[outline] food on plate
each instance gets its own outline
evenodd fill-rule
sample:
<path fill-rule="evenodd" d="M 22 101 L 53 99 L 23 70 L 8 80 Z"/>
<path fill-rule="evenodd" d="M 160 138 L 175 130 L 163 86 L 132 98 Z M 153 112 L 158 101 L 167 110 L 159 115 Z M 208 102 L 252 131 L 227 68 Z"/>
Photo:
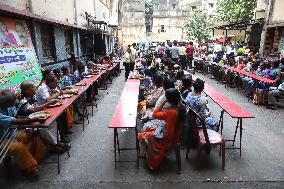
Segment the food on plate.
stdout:
<path fill-rule="evenodd" d="M 87 83 L 80 82 L 78 83 L 76 83 L 75 86 L 85 86 L 86 84 Z"/>
<path fill-rule="evenodd" d="M 61 106 L 63 103 L 60 101 L 54 104 L 50 104 L 49 107 L 54 107 Z"/>
<path fill-rule="evenodd" d="M 73 96 L 72 94 L 62 94 L 64 95 L 60 95 L 58 98 L 60 99 L 69 98 Z"/>
<path fill-rule="evenodd" d="M 39 111 L 34 113 L 33 113 L 29 115 L 29 118 L 32 119 L 38 118 L 39 119 L 46 119 L 51 116 L 51 113 L 47 111 Z"/>

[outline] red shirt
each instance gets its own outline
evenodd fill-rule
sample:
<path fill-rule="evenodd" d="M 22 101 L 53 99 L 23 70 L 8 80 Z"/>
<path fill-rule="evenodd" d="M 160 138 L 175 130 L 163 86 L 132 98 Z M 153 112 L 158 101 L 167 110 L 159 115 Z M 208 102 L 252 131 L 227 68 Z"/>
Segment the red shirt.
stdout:
<path fill-rule="evenodd" d="M 192 45 L 188 45 L 186 51 L 188 56 L 193 56 L 194 48 Z"/>

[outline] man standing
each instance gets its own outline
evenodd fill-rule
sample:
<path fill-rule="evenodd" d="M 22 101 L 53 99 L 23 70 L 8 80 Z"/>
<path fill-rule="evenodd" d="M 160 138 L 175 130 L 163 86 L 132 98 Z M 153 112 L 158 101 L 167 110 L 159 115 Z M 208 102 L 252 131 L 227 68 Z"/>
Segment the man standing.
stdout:
<path fill-rule="evenodd" d="M 173 46 L 171 50 L 172 56 L 172 60 L 174 63 L 178 63 L 177 62 L 179 59 L 179 47 L 177 46 L 177 42 L 176 39 L 173 43 Z"/>
<path fill-rule="evenodd" d="M 191 68 L 194 66 L 192 64 L 194 51 L 193 42 L 189 42 L 189 45 L 188 45 L 186 50 L 188 62 L 190 62 L 188 64 L 189 68 Z"/>
<path fill-rule="evenodd" d="M 137 52 L 136 47 L 136 43 L 133 43 L 131 47 L 130 48 L 131 52 L 130 55 L 129 59 L 130 57 L 130 67 L 129 65 L 130 71 L 133 71 L 134 69 L 136 56 Z"/>
<path fill-rule="evenodd" d="M 187 69 L 186 60 L 186 51 L 185 44 L 183 43 L 181 43 L 181 47 L 179 47 L 179 55 L 180 59 L 181 67 L 183 70 Z"/>

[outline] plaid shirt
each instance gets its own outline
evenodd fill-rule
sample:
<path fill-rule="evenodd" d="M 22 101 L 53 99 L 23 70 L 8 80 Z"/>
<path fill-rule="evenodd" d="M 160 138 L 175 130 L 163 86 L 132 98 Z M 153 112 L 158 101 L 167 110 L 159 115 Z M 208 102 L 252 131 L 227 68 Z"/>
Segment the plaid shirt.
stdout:
<path fill-rule="evenodd" d="M 61 76 L 59 83 L 58 82 L 58 87 L 61 88 L 65 86 L 70 86 L 74 84 L 75 83 L 74 78 L 73 76 L 63 76 L 62 78 Z"/>
<path fill-rule="evenodd" d="M 58 89 L 51 89 L 44 83 L 39 86 L 35 96 L 37 105 L 41 105 L 47 102 L 47 99 L 53 94 L 57 93 L 58 91 Z"/>
<path fill-rule="evenodd" d="M 85 72 L 81 73 L 77 70 L 76 70 L 73 75 L 74 79 L 75 82 L 79 82 L 85 78 L 83 77 L 87 75 Z"/>

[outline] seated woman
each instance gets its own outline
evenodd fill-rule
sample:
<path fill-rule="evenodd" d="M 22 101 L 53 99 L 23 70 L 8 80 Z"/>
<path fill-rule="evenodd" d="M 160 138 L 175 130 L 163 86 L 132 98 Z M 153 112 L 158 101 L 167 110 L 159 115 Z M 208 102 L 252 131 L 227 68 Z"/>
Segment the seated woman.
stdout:
<path fill-rule="evenodd" d="M 165 121 L 163 120 L 153 119 L 153 111 L 154 110 L 150 109 L 146 111 L 146 116 L 143 117 L 142 120 L 147 120 L 147 121 L 143 126 L 143 130 L 155 129 L 158 127 L 164 127 L 165 123 Z M 164 78 L 163 81 L 163 87 L 164 91 L 165 91 L 171 88 L 175 88 L 174 81 L 170 79 L 166 78 Z M 166 100 L 165 92 L 164 92 L 157 101 L 155 105 L 156 108 L 160 107 L 162 103 Z M 171 104 L 167 103 L 165 105 L 164 103 L 163 109 L 167 109 L 171 107 Z M 158 137 L 162 138 L 164 134 L 159 131 L 156 132 L 160 132 Z"/>
<path fill-rule="evenodd" d="M 164 92 L 163 89 L 162 85 L 163 81 L 163 80 L 162 76 L 158 75 L 155 75 L 153 78 L 153 82 L 154 88 L 151 92 L 150 96 L 149 94 L 145 101 L 141 102 L 141 104 L 140 105 L 149 107 L 153 107 L 159 98 L 163 93 Z"/>
<path fill-rule="evenodd" d="M 190 75 L 188 76 L 186 76 L 182 78 L 182 84 L 180 88 L 180 92 L 183 99 L 185 99 L 190 92 L 192 92 L 191 88 L 192 86 L 192 76 Z"/>
<path fill-rule="evenodd" d="M 219 124 L 217 120 L 213 117 L 211 116 L 211 112 L 208 111 L 208 106 L 207 108 L 208 101 L 206 97 L 201 96 L 201 94 L 204 89 L 204 81 L 198 78 L 194 83 L 193 86 L 194 88 L 194 92 L 190 92 L 187 96 L 185 100 L 186 104 L 191 108 L 197 112 L 205 121 L 206 126 L 208 129 L 217 130 Z"/>
<path fill-rule="evenodd" d="M 157 138 L 154 130 L 149 130 L 143 131 L 138 134 L 138 138 L 142 146 L 145 147 L 145 153 L 149 169 L 153 170 L 157 169 L 169 149 L 175 145 L 179 146 L 179 136 L 182 134 L 186 113 L 185 107 L 181 104 L 181 100 L 180 95 L 177 89 L 172 88 L 165 91 L 166 100 L 162 103 L 160 107 L 154 109 L 153 116 L 156 119 L 165 120 L 166 124 L 165 127 L 160 129 L 164 134 L 162 138 Z M 170 108 L 162 110 L 165 103 L 169 103 L 171 106 Z"/>
<path fill-rule="evenodd" d="M 175 86 L 178 90 L 181 86 L 182 84 L 182 78 L 184 77 L 184 73 L 183 70 L 179 70 L 176 75 L 176 79 Z"/>

